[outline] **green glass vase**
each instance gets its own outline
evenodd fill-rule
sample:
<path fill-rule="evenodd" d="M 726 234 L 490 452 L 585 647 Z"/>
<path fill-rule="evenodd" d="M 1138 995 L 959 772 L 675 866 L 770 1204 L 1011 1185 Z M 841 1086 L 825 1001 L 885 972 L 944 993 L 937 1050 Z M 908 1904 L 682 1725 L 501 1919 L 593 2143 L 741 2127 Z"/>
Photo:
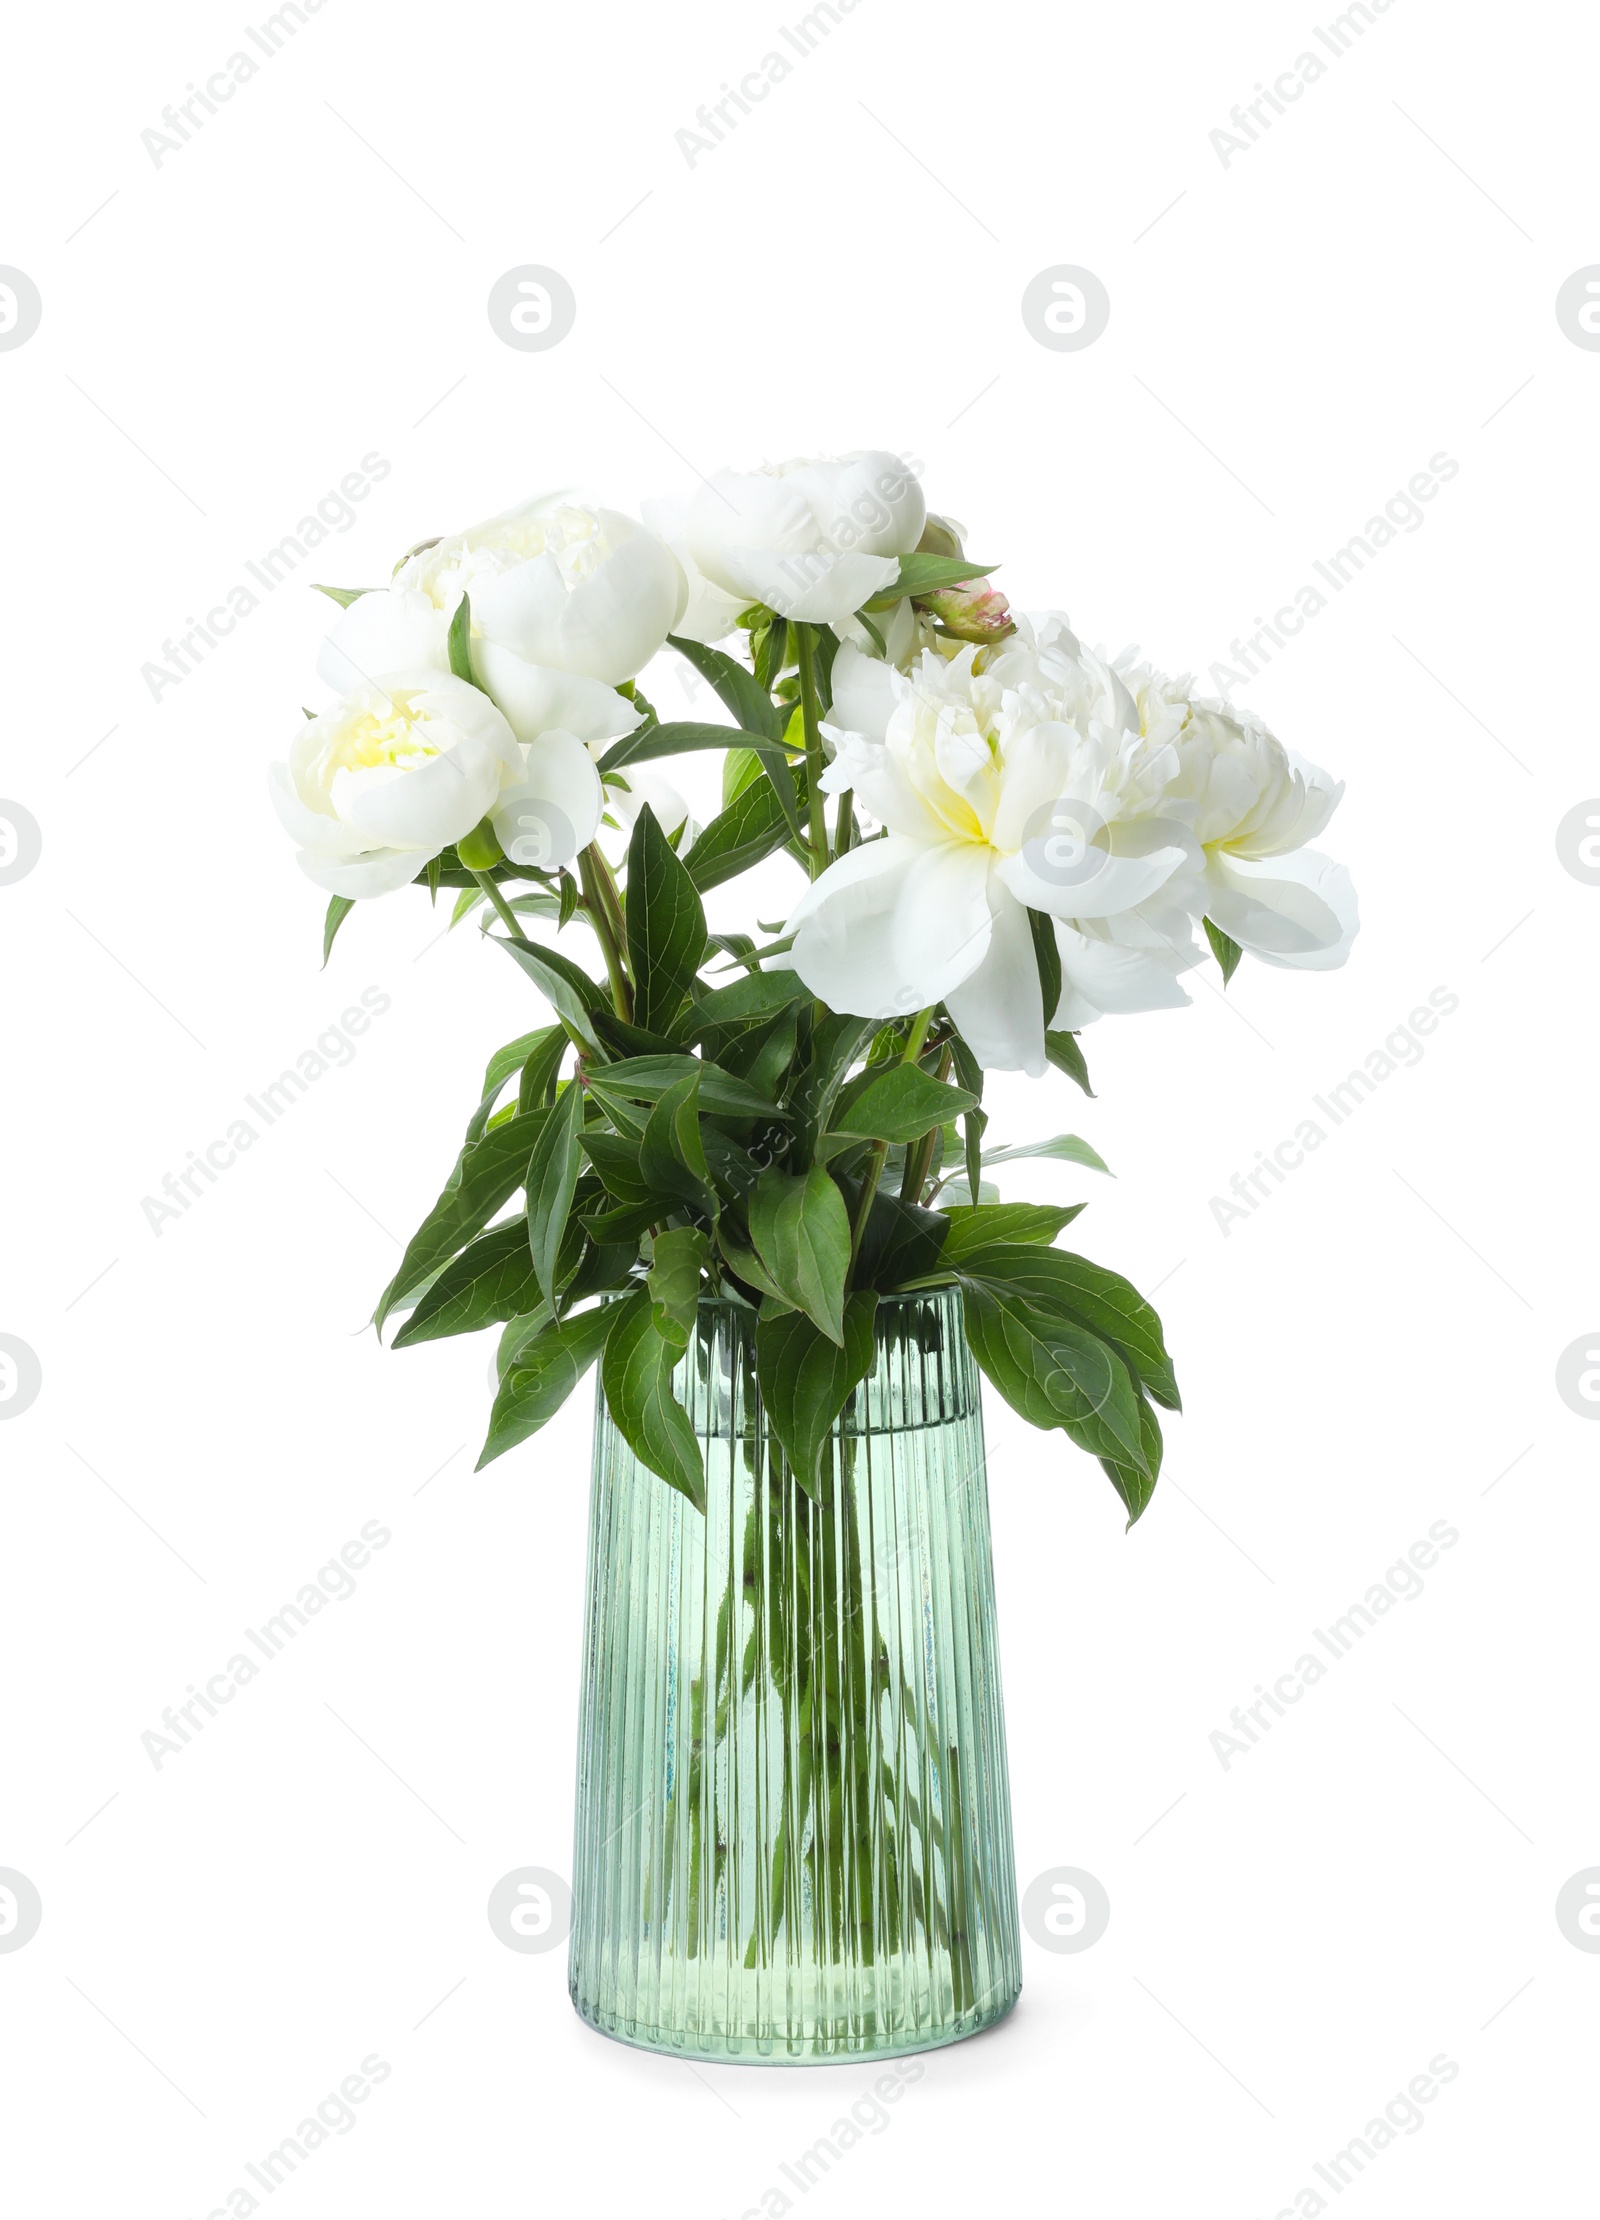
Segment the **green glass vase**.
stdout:
<path fill-rule="evenodd" d="M 918 2051 L 967 2037 L 1004 2015 L 1020 1992 L 1020 1956 L 978 1376 L 963 1335 L 958 1291 L 884 1299 L 874 1368 L 833 1429 L 816 1501 L 800 1488 L 766 1422 L 756 1381 L 753 1312 L 736 1302 L 705 1300 L 673 1386 L 703 1445 L 708 1498 L 704 1516 L 635 1458 L 597 1400 L 575 1838 L 570 1988 L 579 2013 L 618 2040 L 695 2059 L 795 2063 Z"/>

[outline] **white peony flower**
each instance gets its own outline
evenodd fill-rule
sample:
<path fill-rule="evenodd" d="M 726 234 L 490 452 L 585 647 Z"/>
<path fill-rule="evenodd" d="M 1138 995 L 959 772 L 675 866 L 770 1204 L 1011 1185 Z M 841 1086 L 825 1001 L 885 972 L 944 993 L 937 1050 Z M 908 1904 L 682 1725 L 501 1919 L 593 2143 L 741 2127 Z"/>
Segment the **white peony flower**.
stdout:
<path fill-rule="evenodd" d="M 527 783 L 529 767 L 504 717 L 479 689 L 447 673 L 423 669 L 389 676 L 383 685 L 367 685 L 297 729 L 286 762 L 272 766 L 271 793 L 282 823 L 299 845 L 301 867 L 314 882 L 334 895 L 352 898 L 381 895 L 413 880 L 439 852 L 467 834 L 507 795 Z M 598 784 L 585 750 L 572 741 L 591 782 Z"/>
<path fill-rule="evenodd" d="M 725 469 L 702 485 L 689 502 L 684 534 L 688 553 L 704 578 L 745 607 L 759 602 L 794 620 L 820 624 L 841 623 L 896 579 L 899 557 L 916 549 L 927 515 L 920 488 L 905 461 L 885 451 L 866 451 L 830 459 L 796 459 L 746 474 Z"/>
<path fill-rule="evenodd" d="M 342 692 L 384 670 L 425 664 L 447 669 L 446 630 L 463 592 L 470 594 L 472 669 L 522 741 L 529 744 L 555 728 L 591 741 L 619 738 L 642 722 L 640 713 L 616 691 L 655 655 L 683 612 L 688 586 L 669 548 L 639 523 L 617 511 L 580 506 L 548 497 L 419 550 L 404 562 L 391 589 L 357 599 L 336 626 L 319 662 L 319 675 Z"/>
<path fill-rule="evenodd" d="M 1221 702 L 1193 698 L 1189 684 L 1137 666 L 1124 673 L 1149 768 L 1161 772 L 1160 818 L 1187 828 L 1202 851 L 1197 876 L 1174 882 L 1169 893 L 1262 960 L 1283 968 L 1328 969 L 1343 965 L 1359 925 L 1355 892 L 1345 868 L 1304 845 L 1324 829 L 1344 791 L 1327 773 L 1287 750 L 1257 716 Z"/>
<path fill-rule="evenodd" d="M 849 789 L 887 832 L 834 862 L 811 887 L 791 916 L 794 964 L 810 988 L 835 1008 L 879 1019 L 943 1002 L 984 1065 L 1038 1074 L 1045 1068 L 1044 1021 L 1028 908 L 1070 923 L 1115 921 L 1150 900 L 1177 869 L 1199 865 L 1194 841 L 1119 822 L 1153 796 L 1142 782 L 1139 730 L 1127 720 L 1128 690 L 1113 670 L 1082 652 L 1062 618 L 1018 629 L 1000 651 L 965 647 L 950 658 L 928 652 L 906 677 L 844 645 L 834 666 L 834 712 L 852 725 L 828 727 L 835 754 L 822 783 L 830 793 Z M 1184 957 L 1135 949 L 1098 963 L 1096 973 L 1155 974 L 1165 998 Z"/>

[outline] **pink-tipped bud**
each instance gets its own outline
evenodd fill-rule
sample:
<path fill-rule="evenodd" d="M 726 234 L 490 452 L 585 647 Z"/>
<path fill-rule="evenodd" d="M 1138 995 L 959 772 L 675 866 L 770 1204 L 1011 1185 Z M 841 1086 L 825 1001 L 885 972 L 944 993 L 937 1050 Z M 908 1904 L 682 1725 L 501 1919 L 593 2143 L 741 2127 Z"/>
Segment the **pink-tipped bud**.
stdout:
<path fill-rule="evenodd" d="M 1005 596 L 982 577 L 978 577 L 916 597 L 916 606 L 931 615 L 945 630 L 962 640 L 982 644 L 993 643 L 1016 630 Z"/>

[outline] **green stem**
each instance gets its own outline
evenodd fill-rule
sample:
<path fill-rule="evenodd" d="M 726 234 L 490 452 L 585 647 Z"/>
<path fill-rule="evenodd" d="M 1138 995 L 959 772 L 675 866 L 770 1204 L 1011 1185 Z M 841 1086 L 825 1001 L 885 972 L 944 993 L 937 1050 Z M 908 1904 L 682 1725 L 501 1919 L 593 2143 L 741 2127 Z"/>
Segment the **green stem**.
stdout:
<path fill-rule="evenodd" d="M 490 873 L 474 870 L 472 876 L 485 894 L 515 940 L 525 945 L 530 945 L 519 921 Z"/>
<path fill-rule="evenodd" d="M 888 1142 L 876 1141 L 871 1146 L 853 1221 L 849 1268 L 846 1280 L 847 1288 L 851 1282 L 888 1148 Z M 915 1063 L 920 1056 L 933 1016 L 934 1006 L 930 1005 L 916 1014 L 912 1021 L 910 1034 L 898 1060 L 902 1063 Z"/>
<path fill-rule="evenodd" d="M 820 721 L 814 658 L 814 627 L 803 622 L 794 625 L 806 759 L 810 840 L 810 876 L 814 881 L 828 865 L 829 856 L 824 797 L 820 783 L 825 767 L 820 731 Z"/>
<path fill-rule="evenodd" d="M 605 957 L 614 1010 L 619 1017 L 630 1022 L 633 1012 L 632 992 L 622 957 L 624 927 L 608 865 L 593 842 L 578 857 L 580 880 L 590 913 L 590 920 Z"/>
<path fill-rule="evenodd" d="M 853 813 L 853 790 L 847 789 L 839 795 L 836 809 L 834 843 L 834 855 L 836 860 L 849 852 L 853 839 L 854 828 Z"/>

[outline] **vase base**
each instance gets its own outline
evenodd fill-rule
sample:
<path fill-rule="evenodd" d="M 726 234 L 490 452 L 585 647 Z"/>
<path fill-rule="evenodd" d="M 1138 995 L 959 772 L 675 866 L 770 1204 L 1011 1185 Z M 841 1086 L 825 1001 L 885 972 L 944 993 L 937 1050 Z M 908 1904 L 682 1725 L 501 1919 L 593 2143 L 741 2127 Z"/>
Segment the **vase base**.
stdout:
<path fill-rule="evenodd" d="M 651 2027 L 586 2004 L 573 1993 L 573 2006 L 579 2017 L 598 2034 L 627 2046 L 683 2060 L 735 2065 L 793 2067 L 834 2065 L 859 2060 L 888 2059 L 946 2047 L 983 2033 L 1009 2015 L 1020 1994 L 1020 1983 L 997 2002 L 954 2019 L 917 2028 L 893 2027 L 877 2032 L 859 2026 L 813 2034 L 761 2033 L 703 2033 L 677 2028 Z"/>

